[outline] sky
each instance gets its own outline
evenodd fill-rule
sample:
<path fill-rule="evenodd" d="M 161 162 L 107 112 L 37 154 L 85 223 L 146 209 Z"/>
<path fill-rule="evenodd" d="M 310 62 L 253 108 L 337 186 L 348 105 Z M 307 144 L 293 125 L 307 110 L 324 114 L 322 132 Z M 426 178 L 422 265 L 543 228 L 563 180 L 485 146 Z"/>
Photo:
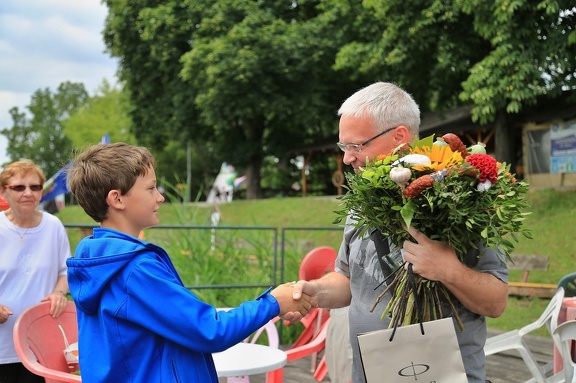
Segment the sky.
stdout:
<path fill-rule="evenodd" d="M 53 93 L 61 83 L 67 81 L 83 83 L 89 94 L 93 96 L 105 78 L 111 85 L 116 83 L 117 60 L 112 58 L 106 53 L 102 35 L 107 8 L 100 0 L 16 0 L 0 2 L 0 129 L 11 128 L 13 122 L 9 113 L 10 108 L 17 106 L 21 112 L 27 111 L 26 106 L 30 104 L 32 94 L 39 89 L 49 88 Z M 0 164 L 7 162 L 5 137 L 0 134 Z"/>

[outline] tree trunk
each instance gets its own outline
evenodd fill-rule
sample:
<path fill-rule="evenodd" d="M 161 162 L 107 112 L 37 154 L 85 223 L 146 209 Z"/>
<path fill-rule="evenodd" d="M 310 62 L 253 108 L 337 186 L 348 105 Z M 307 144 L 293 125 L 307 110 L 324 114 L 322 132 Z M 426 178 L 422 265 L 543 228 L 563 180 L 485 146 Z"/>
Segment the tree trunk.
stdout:
<path fill-rule="evenodd" d="M 506 162 L 507 164 L 511 164 L 511 170 L 514 171 L 516 165 L 517 155 L 516 157 L 515 138 L 515 128 L 508 123 L 507 113 L 503 110 L 499 111 L 495 121 L 495 158 L 500 162 Z"/>
<path fill-rule="evenodd" d="M 253 159 L 248 165 L 246 169 L 247 182 L 246 199 L 250 200 L 262 198 L 262 192 L 260 183 L 261 179 L 260 172 L 262 163 L 262 159 Z"/>

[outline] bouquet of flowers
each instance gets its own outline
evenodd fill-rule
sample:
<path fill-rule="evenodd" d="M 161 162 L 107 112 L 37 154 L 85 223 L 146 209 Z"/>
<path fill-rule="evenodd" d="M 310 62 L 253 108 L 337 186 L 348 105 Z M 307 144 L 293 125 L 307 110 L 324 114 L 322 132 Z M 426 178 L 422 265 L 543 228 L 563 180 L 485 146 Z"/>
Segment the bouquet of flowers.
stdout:
<path fill-rule="evenodd" d="M 467 148 L 456 135 L 449 133 L 435 139 L 433 135 L 399 147 L 391 154 L 378 156 L 357 173 L 346 175 L 348 192 L 340 198 L 343 208 L 336 212 L 339 216 L 334 223 L 339 223 L 349 215 L 363 233 L 376 229 L 398 246 L 412 238 L 405 228 L 413 226 L 430 238 L 449 244 L 462 261 L 469 249 L 492 248 L 509 259 L 519 233 L 531 239 L 530 232 L 522 227 L 526 215 L 528 183 L 516 180 L 510 172 L 510 166 L 499 162 L 485 152 L 484 144 L 477 144 Z M 391 327 L 442 318 L 441 300 L 451 303 L 449 291 L 440 283 L 427 280 L 417 275 L 411 276 L 411 268 L 400 267 L 372 309 L 389 290 L 392 298 L 382 314 L 391 316 Z"/>

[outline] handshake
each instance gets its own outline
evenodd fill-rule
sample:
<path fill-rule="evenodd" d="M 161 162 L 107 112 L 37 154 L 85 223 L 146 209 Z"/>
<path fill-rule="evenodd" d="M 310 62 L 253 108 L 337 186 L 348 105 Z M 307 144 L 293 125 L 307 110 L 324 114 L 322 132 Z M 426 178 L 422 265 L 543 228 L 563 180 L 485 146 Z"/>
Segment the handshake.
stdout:
<path fill-rule="evenodd" d="M 313 308 L 319 306 L 316 298 L 302 291 L 301 283 L 293 282 L 281 284 L 270 292 L 275 297 L 279 304 L 280 308 L 280 312 L 279 316 L 290 321 L 298 321 L 307 314 Z"/>

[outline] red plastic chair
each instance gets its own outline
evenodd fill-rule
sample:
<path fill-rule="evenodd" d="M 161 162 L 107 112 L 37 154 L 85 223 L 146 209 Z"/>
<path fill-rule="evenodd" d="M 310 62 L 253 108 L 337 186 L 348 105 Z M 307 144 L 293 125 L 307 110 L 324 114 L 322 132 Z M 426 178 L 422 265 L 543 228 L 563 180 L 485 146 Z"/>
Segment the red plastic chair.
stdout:
<path fill-rule="evenodd" d="M 70 373 L 78 366 L 68 366 L 63 351 L 66 347 L 63 331 L 69 343 L 77 342 L 78 332 L 75 302 L 69 301 L 65 310 L 57 319 L 50 316 L 50 302 L 43 302 L 29 308 L 20 314 L 15 323 L 14 330 L 14 343 L 17 354 L 25 367 L 32 372 L 45 378 L 46 383 L 81 382 L 81 377 Z"/>
<path fill-rule="evenodd" d="M 333 248 L 326 246 L 322 246 L 313 249 L 308 253 L 306 254 L 301 263 L 299 269 L 299 279 L 308 280 L 321 278 L 325 274 L 334 270 L 335 262 L 338 253 Z"/>
<path fill-rule="evenodd" d="M 11 207 L 10 206 L 1 196 L 0 199 L 0 211 L 6 210 Z"/>

